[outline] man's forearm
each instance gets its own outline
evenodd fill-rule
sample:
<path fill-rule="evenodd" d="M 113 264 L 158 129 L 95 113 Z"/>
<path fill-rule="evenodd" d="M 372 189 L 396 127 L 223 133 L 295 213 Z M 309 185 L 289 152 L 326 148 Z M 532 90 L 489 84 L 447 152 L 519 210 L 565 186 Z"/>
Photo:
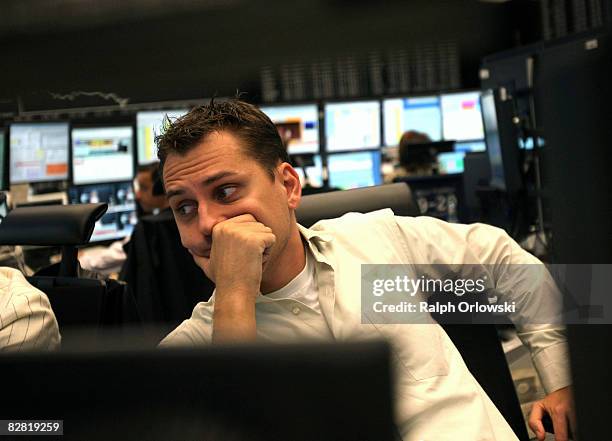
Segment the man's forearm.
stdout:
<path fill-rule="evenodd" d="M 256 337 L 255 296 L 245 293 L 231 292 L 233 293 L 221 293 L 217 291 L 216 296 L 213 317 L 213 342 L 217 343 L 222 342 L 254 341 Z"/>

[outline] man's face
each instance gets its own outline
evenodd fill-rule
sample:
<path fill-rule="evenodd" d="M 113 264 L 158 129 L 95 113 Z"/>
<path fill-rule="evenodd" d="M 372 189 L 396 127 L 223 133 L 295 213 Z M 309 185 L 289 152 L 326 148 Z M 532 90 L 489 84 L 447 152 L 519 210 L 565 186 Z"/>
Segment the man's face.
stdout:
<path fill-rule="evenodd" d="M 269 258 L 263 274 L 263 281 L 266 276 L 266 268 L 271 268 L 285 250 L 289 237 L 292 224 L 292 211 L 298 204 L 288 193 L 286 179 L 299 179 L 292 168 L 286 162 L 276 167 L 274 182 L 264 168 L 244 152 L 241 141 L 229 132 L 213 132 L 185 155 L 171 154 L 167 157 L 164 167 L 164 180 L 166 192 L 178 226 L 183 246 L 196 256 L 206 274 L 210 277 L 210 250 L 212 246 L 212 231 L 217 224 L 225 220 L 244 214 L 250 214 L 258 221 L 272 229 L 277 241 L 269 251 Z"/>

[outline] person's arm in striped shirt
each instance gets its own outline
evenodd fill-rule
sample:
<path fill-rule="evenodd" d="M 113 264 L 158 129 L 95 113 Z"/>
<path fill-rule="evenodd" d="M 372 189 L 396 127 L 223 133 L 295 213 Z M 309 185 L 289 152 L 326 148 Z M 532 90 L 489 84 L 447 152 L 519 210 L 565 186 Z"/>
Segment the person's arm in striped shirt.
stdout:
<path fill-rule="evenodd" d="M 41 291 L 29 284 L 21 272 L 15 269 L 0 266 L 0 352 L 8 351 L 55 350 L 59 348 L 61 339 L 56 318 L 52 310 L 47 296 Z"/>

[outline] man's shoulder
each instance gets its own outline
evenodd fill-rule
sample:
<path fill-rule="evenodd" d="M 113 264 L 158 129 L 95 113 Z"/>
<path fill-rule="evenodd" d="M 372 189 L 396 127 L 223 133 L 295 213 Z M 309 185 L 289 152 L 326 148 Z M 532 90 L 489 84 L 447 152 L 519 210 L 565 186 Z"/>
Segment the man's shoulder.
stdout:
<path fill-rule="evenodd" d="M 367 213 L 351 212 L 345 214 L 337 218 L 321 220 L 314 224 L 310 229 L 317 231 L 336 230 L 343 231 L 347 228 L 356 228 L 378 224 L 382 224 L 395 221 L 394 220 L 395 215 L 392 210 L 387 208 Z"/>
<path fill-rule="evenodd" d="M 194 308 L 191 317 L 183 322 L 160 342 L 160 347 L 196 346 L 210 344 L 212 341 L 212 328 L 214 304 L 214 297 L 207 302 L 200 302 Z"/>

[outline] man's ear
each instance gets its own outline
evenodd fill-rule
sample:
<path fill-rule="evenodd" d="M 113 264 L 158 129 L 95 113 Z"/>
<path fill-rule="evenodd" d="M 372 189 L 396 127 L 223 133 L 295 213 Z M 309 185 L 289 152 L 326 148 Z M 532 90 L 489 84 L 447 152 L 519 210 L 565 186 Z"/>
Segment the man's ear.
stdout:
<path fill-rule="evenodd" d="M 301 198 L 301 184 L 299 176 L 293 167 L 288 162 L 283 162 L 277 168 L 282 183 L 286 191 L 288 206 L 292 209 L 296 209 L 299 205 Z"/>

